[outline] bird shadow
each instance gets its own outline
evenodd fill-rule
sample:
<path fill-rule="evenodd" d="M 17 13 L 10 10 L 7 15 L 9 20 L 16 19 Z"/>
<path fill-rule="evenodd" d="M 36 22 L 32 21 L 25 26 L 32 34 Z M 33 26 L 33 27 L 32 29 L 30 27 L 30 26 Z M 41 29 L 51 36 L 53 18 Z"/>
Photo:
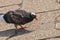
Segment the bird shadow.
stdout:
<path fill-rule="evenodd" d="M 32 32 L 31 30 L 20 29 L 15 36 L 15 29 L 8 29 L 10 30 L 0 31 L 0 37 L 9 37 L 7 39 L 17 36 L 25 34 Z"/>

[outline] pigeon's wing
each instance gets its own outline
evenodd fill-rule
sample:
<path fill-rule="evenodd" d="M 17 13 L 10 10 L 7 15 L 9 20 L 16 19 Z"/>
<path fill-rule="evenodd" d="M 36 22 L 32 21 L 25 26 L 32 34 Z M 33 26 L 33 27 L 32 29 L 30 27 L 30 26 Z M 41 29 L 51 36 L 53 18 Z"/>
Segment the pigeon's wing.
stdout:
<path fill-rule="evenodd" d="M 11 17 L 14 22 L 14 23 L 19 24 L 22 22 L 22 17 L 20 13 L 19 15 L 16 11 L 15 13 L 11 15 Z"/>
<path fill-rule="evenodd" d="M 29 13 L 24 10 L 16 10 L 15 13 L 21 15 L 23 17 L 29 16 L 28 15 Z"/>
<path fill-rule="evenodd" d="M 26 21 L 30 16 L 28 15 L 30 14 L 23 10 L 17 10 L 15 11 L 14 11 L 13 15 L 11 15 L 12 20 L 16 23 L 18 24 L 22 24 L 26 23 Z"/>

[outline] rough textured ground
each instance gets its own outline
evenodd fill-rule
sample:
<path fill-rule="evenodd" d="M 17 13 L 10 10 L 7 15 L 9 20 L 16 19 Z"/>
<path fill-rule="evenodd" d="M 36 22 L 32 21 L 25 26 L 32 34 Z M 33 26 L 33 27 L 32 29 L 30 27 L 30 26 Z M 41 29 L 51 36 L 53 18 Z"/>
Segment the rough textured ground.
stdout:
<path fill-rule="evenodd" d="M 44 37 L 45 39 L 44 40 L 60 40 L 60 30 L 58 29 L 60 29 L 59 25 L 60 27 L 59 21 L 60 23 L 60 15 L 59 17 L 60 13 L 60 4 L 59 3 L 57 3 L 60 1 L 60 0 L 58 0 L 59 1 L 58 2 L 57 1 L 57 0 L 27 0 L 23 0 L 23 4 L 21 9 L 23 9 L 29 12 L 43 12 L 38 14 L 37 15 L 38 21 L 34 20 L 34 21 L 28 24 L 25 24 L 30 27 L 25 30 L 20 30 L 20 32 L 18 32 L 17 36 L 15 36 L 9 39 L 10 40 L 42 40 Z M 10 36 L 14 34 L 14 25 L 12 24 L 8 24 L 4 22 L 1 22 L 0 20 L 0 40 L 4 40 Z M 21 3 L 21 0 L 0 0 L 0 6 L 8 5 Z M 19 8 L 19 6 L 18 5 L 15 5 L 11 6 L 0 8 L 0 13 L 5 13 L 10 10 L 15 10 Z M 52 10 L 52 11 L 51 12 L 51 10 Z M 44 12 L 45 11 L 47 12 Z M 56 28 L 57 28 L 57 29 L 56 30 Z"/>

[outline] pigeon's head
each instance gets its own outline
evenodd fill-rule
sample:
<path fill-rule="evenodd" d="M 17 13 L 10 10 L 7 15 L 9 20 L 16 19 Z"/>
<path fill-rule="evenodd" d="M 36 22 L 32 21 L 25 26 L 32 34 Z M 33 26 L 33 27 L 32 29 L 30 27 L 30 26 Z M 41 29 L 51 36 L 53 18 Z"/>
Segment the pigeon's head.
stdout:
<path fill-rule="evenodd" d="M 32 12 L 31 11 L 31 16 L 32 18 L 37 20 L 36 13 Z"/>

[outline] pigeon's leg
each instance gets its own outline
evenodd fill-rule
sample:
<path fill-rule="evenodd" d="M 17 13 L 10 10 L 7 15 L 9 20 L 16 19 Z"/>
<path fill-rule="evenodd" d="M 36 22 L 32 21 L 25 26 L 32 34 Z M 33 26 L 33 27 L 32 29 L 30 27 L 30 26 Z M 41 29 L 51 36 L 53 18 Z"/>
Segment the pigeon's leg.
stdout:
<path fill-rule="evenodd" d="M 15 34 L 17 34 L 18 30 L 16 23 L 15 26 L 16 30 L 15 28 Z"/>

